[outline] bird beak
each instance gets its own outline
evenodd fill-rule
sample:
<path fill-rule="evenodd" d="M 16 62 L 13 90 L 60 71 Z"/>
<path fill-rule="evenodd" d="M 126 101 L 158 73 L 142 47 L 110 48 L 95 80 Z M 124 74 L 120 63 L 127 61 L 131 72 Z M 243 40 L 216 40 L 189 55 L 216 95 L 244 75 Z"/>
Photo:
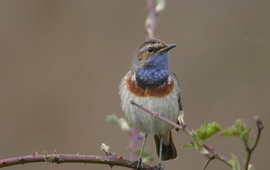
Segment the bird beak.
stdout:
<path fill-rule="evenodd" d="M 177 46 L 176 44 L 172 44 L 168 45 L 164 48 L 160 49 L 157 53 L 168 51 Z"/>

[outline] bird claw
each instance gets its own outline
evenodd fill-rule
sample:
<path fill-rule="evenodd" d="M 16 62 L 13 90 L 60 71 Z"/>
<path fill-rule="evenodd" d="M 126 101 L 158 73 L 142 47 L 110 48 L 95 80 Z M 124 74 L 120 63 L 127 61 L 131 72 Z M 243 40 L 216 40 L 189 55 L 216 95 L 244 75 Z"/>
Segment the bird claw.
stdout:
<path fill-rule="evenodd" d="M 132 166 L 136 166 L 138 170 L 143 168 L 143 165 L 142 160 L 140 157 L 139 159 L 131 163 Z"/>
<path fill-rule="evenodd" d="M 149 170 L 153 169 L 158 170 L 163 170 L 165 168 L 162 168 L 162 164 L 160 162 L 159 164 L 155 166 L 151 166 L 149 169 Z"/>

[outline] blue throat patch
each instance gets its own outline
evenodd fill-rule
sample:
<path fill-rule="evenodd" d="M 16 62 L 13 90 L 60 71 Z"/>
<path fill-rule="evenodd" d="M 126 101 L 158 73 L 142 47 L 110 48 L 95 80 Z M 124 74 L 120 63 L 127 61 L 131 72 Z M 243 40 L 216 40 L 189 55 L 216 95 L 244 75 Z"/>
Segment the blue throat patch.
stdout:
<path fill-rule="evenodd" d="M 138 71 L 136 74 L 136 81 L 138 85 L 139 86 L 144 89 L 149 88 L 147 89 L 151 89 L 162 86 L 167 80 L 169 75 L 169 56 L 168 52 L 161 52 L 149 58 L 148 62 L 142 67 L 138 69 Z"/>

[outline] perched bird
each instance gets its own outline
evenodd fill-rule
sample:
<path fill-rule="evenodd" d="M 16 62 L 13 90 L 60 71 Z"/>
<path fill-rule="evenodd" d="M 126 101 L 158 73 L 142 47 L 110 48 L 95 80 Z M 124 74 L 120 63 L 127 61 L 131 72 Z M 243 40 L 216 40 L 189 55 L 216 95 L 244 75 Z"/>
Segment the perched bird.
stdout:
<path fill-rule="evenodd" d="M 142 154 L 147 135 L 154 135 L 156 145 L 156 149 L 159 160 L 158 169 L 162 168 L 161 160 L 166 160 L 175 159 L 177 156 L 177 152 L 173 142 L 171 131 L 173 126 L 152 116 L 139 108 L 130 104 L 131 99 L 138 104 L 143 106 L 147 109 L 159 114 L 159 115 L 172 121 L 178 124 L 178 119 L 179 113 L 182 108 L 180 96 L 180 89 L 178 80 L 174 73 L 169 69 L 169 50 L 177 46 L 174 44 L 169 45 L 160 40 L 152 39 L 151 40 L 143 42 L 136 50 L 133 56 L 132 61 L 131 69 L 123 78 L 119 87 L 120 91 L 119 93 L 121 98 L 121 105 L 124 112 L 127 117 L 128 122 L 140 132 L 144 134 L 144 138 L 139 159 L 133 163 L 137 163 L 137 169 L 142 168 Z"/>

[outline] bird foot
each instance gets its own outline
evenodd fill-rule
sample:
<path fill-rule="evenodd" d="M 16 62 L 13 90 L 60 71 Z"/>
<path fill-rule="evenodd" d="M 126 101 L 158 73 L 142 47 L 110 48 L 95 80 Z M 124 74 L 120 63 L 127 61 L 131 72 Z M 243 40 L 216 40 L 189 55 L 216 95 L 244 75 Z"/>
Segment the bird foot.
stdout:
<path fill-rule="evenodd" d="M 165 168 L 162 168 L 162 164 L 160 162 L 159 164 L 155 166 L 151 166 L 149 169 L 149 170 L 153 169 L 158 170 L 163 170 Z"/>
<path fill-rule="evenodd" d="M 131 163 L 131 165 L 137 167 L 138 170 L 143 168 L 143 165 L 142 160 L 140 157 L 139 159 Z"/>

